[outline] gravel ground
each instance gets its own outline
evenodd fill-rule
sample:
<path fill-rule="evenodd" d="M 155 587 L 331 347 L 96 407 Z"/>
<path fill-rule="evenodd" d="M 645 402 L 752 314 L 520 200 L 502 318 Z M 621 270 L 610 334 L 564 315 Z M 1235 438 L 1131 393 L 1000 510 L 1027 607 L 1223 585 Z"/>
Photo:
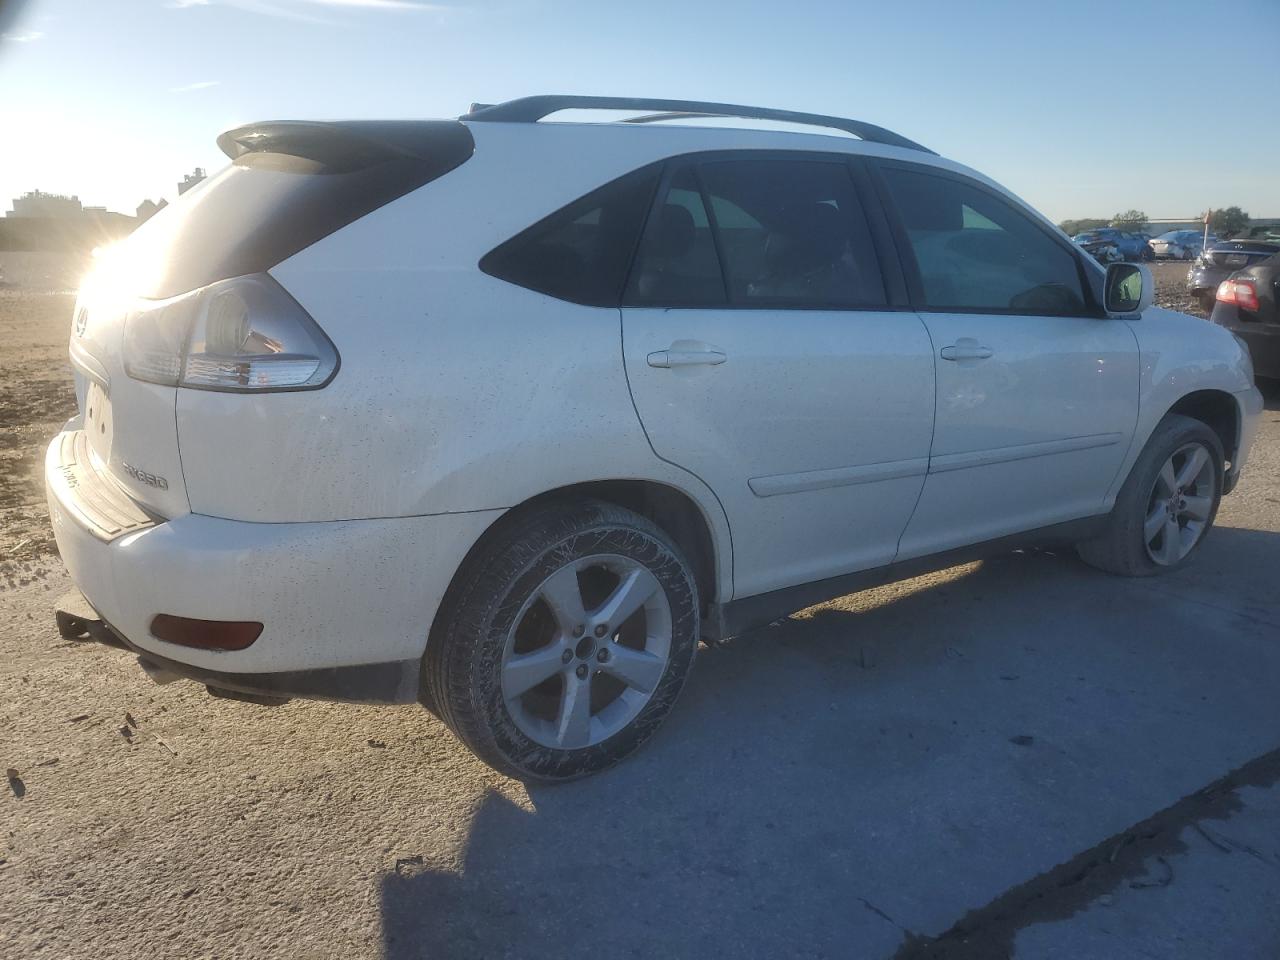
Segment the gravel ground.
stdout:
<path fill-rule="evenodd" d="M 28 295 L 0 290 L 0 434 L 0 559 L 0 582 L 24 569 L 27 561 L 54 553 L 55 547 L 44 503 L 42 472 L 44 450 L 50 438 L 75 411 L 75 397 L 66 355 L 74 297 L 67 295 Z"/>
<path fill-rule="evenodd" d="M 1271 402 L 1250 468 L 1194 568 L 1155 582 L 1117 581 L 1049 551 L 1019 554 L 844 598 L 704 654 L 679 708 L 650 746 L 613 772 L 562 788 L 525 787 L 484 768 L 426 711 L 295 702 L 275 709 L 212 699 L 193 683 L 154 687 L 123 652 L 60 640 L 50 608 L 69 584 L 52 549 L 38 480 L 40 448 L 74 406 L 64 362 L 70 298 L 0 296 L 0 557 L 1 765 L 11 769 L 0 807 L 0 957 L 515 957 L 1048 956 L 1275 957 L 1280 939 L 1280 846 L 1275 839 L 1280 738 L 1274 689 L 1280 674 L 1280 608 L 1272 575 L 1280 555 L 1280 403 Z M 1175 297 L 1185 266 L 1156 264 L 1163 303 Z"/>

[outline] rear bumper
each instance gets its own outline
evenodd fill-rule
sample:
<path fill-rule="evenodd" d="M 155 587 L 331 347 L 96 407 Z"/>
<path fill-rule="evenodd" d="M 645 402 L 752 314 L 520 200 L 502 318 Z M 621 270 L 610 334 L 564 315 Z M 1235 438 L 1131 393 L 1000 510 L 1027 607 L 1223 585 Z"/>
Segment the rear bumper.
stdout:
<path fill-rule="evenodd" d="M 1224 268 L 1208 267 L 1194 267 L 1189 270 L 1187 283 L 1188 291 L 1194 295 L 1202 292 L 1215 291 L 1220 283 L 1229 276 L 1231 271 Z"/>
<path fill-rule="evenodd" d="M 54 439 L 46 457 L 46 486 L 51 520 L 61 556 L 75 584 L 98 615 L 126 645 L 172 672 L 228 689 L 287 696 L 411 703 L 419 698 L 417 670 L 437 608 L 458 565 L 479 536 L 501 511 L 404 518 L 279 524 L 232 521 L 192 514 L 105 536 L 85 520 L 80 488 L 61 483 L 64 436 Z M 245 650 L 223 651 L 192 648 L 162 641 L 151 635 L 150 624 L 158 613 L 210 620 L 252 620 L 265 624 L 261 636 Z"/>
<path fill-rule="evenodd" d="M 132 642 L 99 616 L 79 590 L 60 598 L 56 611 L 59 631 L 67 639 L 88 639 L 137 653 L 140 665 L 163 683 L 173 679 L 186 679 L 205 684 L 216 695 L 238 694 L 245 699 L 255 699 L 259 702 L 275 702 L 295 698 L 390 704 L 414 702 L 420 688 L 420 659 L 317 669 L 260 673 L 236 673 L 202 668 L 161 656 Z"/>

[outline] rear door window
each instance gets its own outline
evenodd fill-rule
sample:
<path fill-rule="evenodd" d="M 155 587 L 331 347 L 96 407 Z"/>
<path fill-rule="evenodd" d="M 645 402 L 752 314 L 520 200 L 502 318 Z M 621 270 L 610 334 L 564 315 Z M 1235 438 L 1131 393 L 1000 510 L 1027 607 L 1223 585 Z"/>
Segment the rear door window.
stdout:
<path fill-rule="evenodd" d="M 918 268 L 926 309 L 1062 315 L 1085 315 L 1088 311 L 1076 256 L 1020 210 L 981 187 L 953 178 L 896 166 L 882 168 Z"/>
<path fill-rule="evenodd" d="M 704 163 L 699 171 L 713 213 L 731 302 L 742 305 L 835 308 L 882 306 L 886 303 L 884 286 L 872 239 L 846 163 L 836 160 L 746 159 Z"/>
<path fill-rule="evenodd" d="M 711 222 L 693 166 L 683 166 L 672 176 L 651 216 L 632 276 L 626 302 L 641 305 L 683 306 L 715 306 L 727 303 L 721 265 L 711 227 Z"/>
<path fill-rule="evenodd" d="M 885 305 L 884 283 L 869 230 L 846 162 L 805 158 L 745 157 L 686 165 L 674 175 L 649 224 L 628 294 L 628 303 L 677 306 L 728 304 L 749 307 L 844 309 Z"/>

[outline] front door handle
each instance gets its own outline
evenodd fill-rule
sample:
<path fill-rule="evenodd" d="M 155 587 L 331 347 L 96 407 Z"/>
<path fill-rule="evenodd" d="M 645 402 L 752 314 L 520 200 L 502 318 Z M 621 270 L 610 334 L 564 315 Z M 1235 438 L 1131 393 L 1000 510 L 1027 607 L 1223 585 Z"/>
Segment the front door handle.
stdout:
<path fill-rule="evenodd" d="M 679 349 L 677 343 L 668 349 L 647 354 L 647 365 L 657 368 L 668 368 L 704 365 L 718 365 L 726 362 L 728 356 L 724 352 L 713 348 L 697 349 Z"/>
<path fill-rule="evenodd" d="M 961 338 L 955 344 L 943 347 L 939 352 L 942 359 L 950 361 L 987 359 L 993 355 L 994 351 L 989 347 L 981 345 L 978 341 L 972 338 Z"/>

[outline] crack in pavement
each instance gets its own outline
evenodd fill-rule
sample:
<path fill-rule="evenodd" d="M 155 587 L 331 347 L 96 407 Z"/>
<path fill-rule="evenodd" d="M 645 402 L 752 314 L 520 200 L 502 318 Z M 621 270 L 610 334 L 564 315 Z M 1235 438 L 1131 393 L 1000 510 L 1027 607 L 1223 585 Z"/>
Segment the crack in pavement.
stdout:
<path fill-rule="evenodd" d="M 1163 885 L 1173 879 L 1166 857 L 1187 851 L 1180 834 L 1189 826 L 1205 835 L 1201 820 L 1226 820 L 1243 808 L 1237 791 L 1244 786 L 1268 787 L 1280 782 L 1280 747 L 1252 760 L 1171 805 L 1022 884 L 1008 890 L 984 906 L 969 912 L 949 929 L 935 937 L 908 933 L 891 960 L 981 960 L 1013 956 L 1015 937 L 1020 930 L 1034 924 L 1067 919 L 1127 880 L 1132 887 Z M 1161 861 L 1168 870 L 1168 880 L 1157 885 L 1137 880 L 1146 873 L 1148 860 Z M 1232 847 L 1269 862 L 1266 855 L 1215 832 L 1215 847 L 1226 852 Z"/>
<path fill-rule="evenodd" d="M 895 920 L 891 916 L 864 897 L 859 896 L 858 898 L 868 910 L 904 932 L 909 937 L 916 936 L 912 931 Z"/>

